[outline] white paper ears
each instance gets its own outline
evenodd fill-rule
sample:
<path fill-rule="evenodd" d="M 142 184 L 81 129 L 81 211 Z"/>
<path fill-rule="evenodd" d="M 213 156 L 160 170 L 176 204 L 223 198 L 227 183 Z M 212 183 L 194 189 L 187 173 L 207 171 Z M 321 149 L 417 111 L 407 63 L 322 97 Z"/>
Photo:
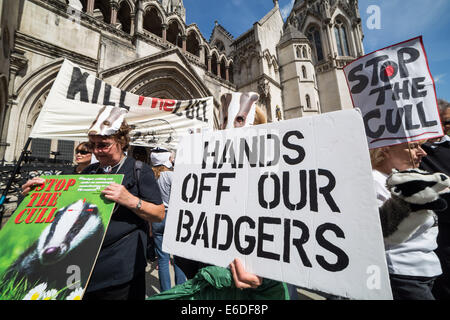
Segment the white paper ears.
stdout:
<path fill-rule="evenodd" d="M 93 122 L 91 126 L 88 131 L 88 135 L 96 135 L 107 136 L 115 134 L 120 128 L 124 120 L 124 117 L 128 110 L 122 108 L 110 106 L 104 106 L 99 112 L 96 119 Z"/>

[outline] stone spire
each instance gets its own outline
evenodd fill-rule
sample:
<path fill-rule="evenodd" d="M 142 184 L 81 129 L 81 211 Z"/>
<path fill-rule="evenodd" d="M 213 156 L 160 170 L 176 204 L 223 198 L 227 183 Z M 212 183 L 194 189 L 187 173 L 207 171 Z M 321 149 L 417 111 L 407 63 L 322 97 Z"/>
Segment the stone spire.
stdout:
<path fill-rule="evenodd" d="M 182 17 L 183 21 L 185 21 L 186 11 L 185 13 L 185 8 L 183 2 L 183 0 L 159 0 L 162 6 L 166 11 L 169 14 L 174 13 L 174 12 L 178 14 Z"/>

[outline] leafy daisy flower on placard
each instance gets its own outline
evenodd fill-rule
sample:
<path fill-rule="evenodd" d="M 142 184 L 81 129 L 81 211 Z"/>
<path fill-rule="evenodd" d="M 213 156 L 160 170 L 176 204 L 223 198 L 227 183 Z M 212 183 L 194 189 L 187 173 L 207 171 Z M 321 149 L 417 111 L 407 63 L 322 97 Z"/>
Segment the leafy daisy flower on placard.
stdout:
<path fill-rule="evenodd" d="M 81 300 L 81 295 L 82 297 L 83 289 L 81 288 L 79 288 L 73 291 L 67 296 L 66 300 Z"/>
<path fill-rule="evenodd" d="M 32 289 L 27 293 L 23 299 L 24 300 L 41 300 L 45 294 L 46 293 L 47 283 L 42 283 Z"/>
<path fill-rule="evenodd" d="M 56 289 L 52 289 L 48 291 L 44 291 L 40 300 L 55 300 L 56 296 L 58 295 L 58 291 Z"/>

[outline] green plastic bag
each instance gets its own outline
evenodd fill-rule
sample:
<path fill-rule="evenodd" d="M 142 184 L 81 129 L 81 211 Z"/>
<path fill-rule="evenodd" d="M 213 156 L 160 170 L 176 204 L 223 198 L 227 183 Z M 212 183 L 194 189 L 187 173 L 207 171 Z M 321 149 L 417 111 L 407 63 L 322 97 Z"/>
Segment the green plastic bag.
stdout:
<path fill-rule="evenodd" d="M 194 278 L 182 284 L 154 296 L 147 298 L 147 300 L 289 300 L 289 295 L 286 284 L 268 279 L 264 279 L 261 285 L 256 289 L 251 288 L 242 290 L 235 287 L 231 272 L 230 270 L 222 267 L 213 266 L 209 266 L 199 270 Z"/>

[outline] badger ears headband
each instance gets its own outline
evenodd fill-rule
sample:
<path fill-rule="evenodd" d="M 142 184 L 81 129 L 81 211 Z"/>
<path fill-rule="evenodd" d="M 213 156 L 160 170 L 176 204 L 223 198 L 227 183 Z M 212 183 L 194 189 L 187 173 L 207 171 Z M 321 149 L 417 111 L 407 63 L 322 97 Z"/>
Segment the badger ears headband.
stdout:
<path fill-rule="evenodd" d="M 88 130 L 88 135 L 96 135 L 107 136 L 115 134 L 120 128 L 124 120 L 124 117 L 127 112 L 127 109 L 111 106 L 103 106 L 100 110 L 96 118 L 93 122 Z"/>

